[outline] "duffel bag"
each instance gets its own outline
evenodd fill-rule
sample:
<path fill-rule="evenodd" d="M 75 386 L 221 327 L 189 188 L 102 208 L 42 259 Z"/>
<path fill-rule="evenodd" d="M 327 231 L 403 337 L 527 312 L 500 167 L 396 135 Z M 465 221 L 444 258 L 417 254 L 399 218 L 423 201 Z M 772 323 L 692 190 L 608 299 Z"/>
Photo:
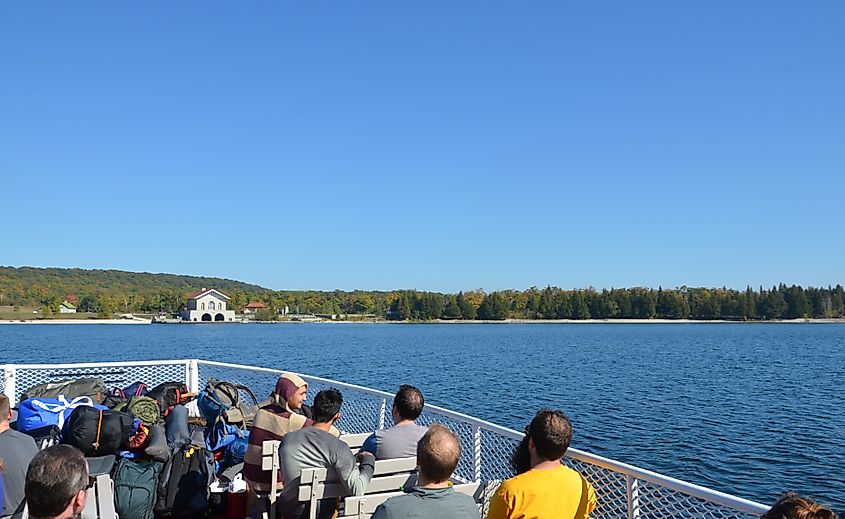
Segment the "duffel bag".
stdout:
<path fill-rule="evenodd" d="M 74 409 L 80 406 L 90 407 L 94 405 L 92 398 L 85 396 L 79 397 L 69 400 L 62 395 L 58 398 L 30 398 L 20 402 L 16 426 L 18 431 L 25 432 L 52 425 L 63 428 L 65 422 Z M 105 406 L 97 406 L 105 410 Z"/>
<path fill-rule="evenodd" d="M 160 478 L 155 511 L 157 515 L 165 517 L 181 517 L 192 518 L 201 516 L 207 508 L 209 500 L 209 487 L 214 480 L 215 468 L 214 456 L 204 448 L 188 447 L 175 452 L 165 465 Z"/>
<path fill-rule="evenodd" d="M 98 404 L 102 402 L 107 394 L 107 389 L 105 384 L 102 379 L 94 377 L 92 378 L 82 378 L 42 384 L 31 387 L 22 394 L 20 400 L 24 400 L 35 397 L 44 398 L 57 398 L 63 395 L 67 400 L 72 400 L 78 397 L 86 396 L 92 399 L 94 403 Z"/>
<path fill-rule="evenodd" d="M 176 405 L 172 410 L 165 418 L 166 440 L 172 453 L 191 444 L 191 435 L 188 423 L 188 409 L 182 405 Z"/>
<path fill-rule="evenodd" d="M 206 387 L 198 396 L 197 403 L 200 414 L 211 425 L 221 420 L 229 424 L 239 425 L 245 427 L 251 425 L 258 408 L 258 402 L 253 392 L 246 386 L 226 381 L 222 381 L 209 377 Z M 241 397 L 241 390 L 250 397 L 251 402 L 245 402 Z"/>
<path fill-rule="evenodd" d="M 66 421 L 62 433 L 62 443 L 73 445 L 81 450 L 87 457 L 115 454 L 126 448 L 133 423 L 133 419 L 129 414 L 108 410 L 99 410 L 92 407 L 81 406 L 74 409 Z"/>
<path fill-rule="evenodd" d="M 159 478 L 163 467 L 162 462 L 152 461 L 136 461 L 122 458 L 117 464 L 113 472 L 115 509 L 121 519 L 153 519 Z"/>

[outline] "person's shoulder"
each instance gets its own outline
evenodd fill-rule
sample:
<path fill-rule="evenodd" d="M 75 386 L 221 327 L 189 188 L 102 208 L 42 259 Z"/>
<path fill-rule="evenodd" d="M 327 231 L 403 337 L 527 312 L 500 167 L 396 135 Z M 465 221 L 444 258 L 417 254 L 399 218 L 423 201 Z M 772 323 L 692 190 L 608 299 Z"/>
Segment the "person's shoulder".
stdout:
<path fill-rule="evenodd" d="M 33 437 L 29 435 L 10 428 L 2 433 L 0 433 L 0 439 L 4 438 L 13 439 L 15 441 L 22 442 L 27 444 L 31 443 L 35 447 L 36 443 Z"/>

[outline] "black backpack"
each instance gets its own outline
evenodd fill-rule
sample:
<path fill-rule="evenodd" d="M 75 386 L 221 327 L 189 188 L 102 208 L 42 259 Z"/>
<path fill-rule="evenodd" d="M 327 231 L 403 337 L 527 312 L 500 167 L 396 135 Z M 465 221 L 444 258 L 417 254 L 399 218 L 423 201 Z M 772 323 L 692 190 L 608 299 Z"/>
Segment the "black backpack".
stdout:
<path fill-rule="evenodd" d="M 163 464 L 156 461 L 136 461 L 128 459 L 121 459 L 117 464 L 113 472 L 115 509 L 121 519 L 153 519 L 159 478 L 162 471 Z"/>
<path fill-rule="evenodd" d="M 108 410 L 101 410 L 88 406 L 80 406 L 75 408 L 66 421 L 62 433 L 62 443 L 72 445 L 80 449 L 86 457 L 90 457 L 114 454 L 126 448 L 134 419 L 129 414 Z"/>
<path fill-rule="evenodd" d="M 213 454 L 203 447 L 186 447 L 175 452 L 163 468 L 159 481 L 155 512 L 157 516 L 172 518 L 190 518 L 202 516 L 209 504 L 209 487 L 214 480 L 215 464 Z"/>
<path fill-rule="evenodd" d="M 165 382 L 157 386 L 144 395 L 155 400 L 160 404 L 160 417 L 166 417 L 170 410 L 176 405 L 186 403 L 189 392 L 187 387 L 184 383 L 176 382 Z"/>

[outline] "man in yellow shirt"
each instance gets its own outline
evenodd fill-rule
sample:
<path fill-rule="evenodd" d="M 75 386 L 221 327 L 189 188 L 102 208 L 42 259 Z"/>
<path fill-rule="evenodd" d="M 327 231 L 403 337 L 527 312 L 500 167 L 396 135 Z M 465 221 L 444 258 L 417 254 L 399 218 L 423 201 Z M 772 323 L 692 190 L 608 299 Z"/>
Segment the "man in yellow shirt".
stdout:
<path fill-rule="evenodd" d="M 540 410 L 525 431 L 526 435 L 514 456 L 514 466 L 518 475 L 505 481 L 499 488 L 491 500 L 487 519 L 529 519 L 533 518 L 576 519 L 586 519 L 596 506 L 596 494 L 591 485 L 576 471 L 563 465 L 560 461 L 568 448 L 572 435 L 572 428 L 568 419 L 561 411 Z"/>

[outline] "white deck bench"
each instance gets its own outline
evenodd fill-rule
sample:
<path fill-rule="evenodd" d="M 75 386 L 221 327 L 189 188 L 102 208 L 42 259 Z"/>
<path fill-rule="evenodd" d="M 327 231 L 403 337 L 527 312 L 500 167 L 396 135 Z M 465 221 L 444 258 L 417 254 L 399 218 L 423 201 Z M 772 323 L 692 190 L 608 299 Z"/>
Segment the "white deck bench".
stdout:
<path fill-rule="evenodd" d="M 416 482 L 416 457 L 376 460 L 373 476 L 367 486 L 366 495 L 382 493 L 395 493 L 404 488 L 411 488 Z M 320 499 L 348 497 L 348 492 L 345 483 L 339 480 L 334 470 L 320 468 L 303 470 L 300 479 L 298 499 L 302 502 L 310 502 L 309 514 L 311 519 L 316 517 L 317 503 Z M 262 445 L 262 470 L 271 470 L 271 490 L 269 494 L 269 518 L 275 517 L 278 496 L 277 479 L 279 441 L 265 441 Z M 358 435 L 347 435 L 340 437 L 351 446 L 357 442 L 360 446 L 370 433 Z"/>
<path fill-rule="evenodd" d="M 369 519 L 379 505 L 393 497 L 404 495 L 404 492 L 399 491 L 397 492 L 391 492 L 375 494 L 366 494 L 362 496 L 354 496 L 346 497 L 342 514 L 336 519 Z M 483 499 L 484 487 L 480 482 L 473 482 L 474 483 L 457 484 L 453 486 L 454 490 L 470 496 L 474 499 L 476 503 L 480 503 Z"/>

